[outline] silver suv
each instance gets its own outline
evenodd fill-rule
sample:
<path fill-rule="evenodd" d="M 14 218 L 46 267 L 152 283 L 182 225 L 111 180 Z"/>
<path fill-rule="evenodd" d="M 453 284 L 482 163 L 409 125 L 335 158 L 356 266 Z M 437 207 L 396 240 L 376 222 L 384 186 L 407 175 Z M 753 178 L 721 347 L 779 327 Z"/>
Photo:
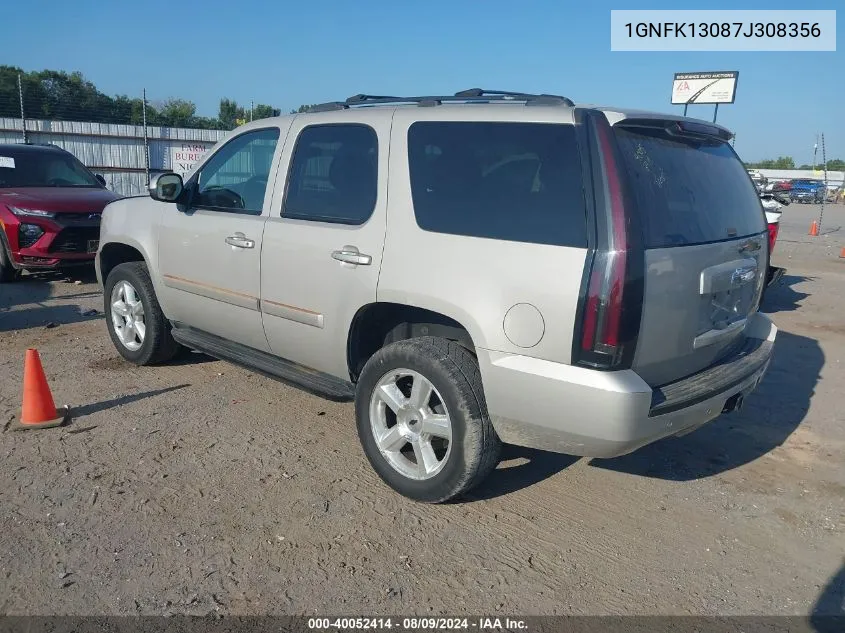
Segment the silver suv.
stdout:
<path fill-rule="evenodd" d="M 720 126 L 684 117 L 577 105 L 565 97 L 470 90 L 451 96 L 403 98 L 362 95 L 315 107 L 307 113 L 262 120 L 244 125 L 210 151 L 186 181 L 170 172 L 152 178 L 149 196 L 113 201 L 104 212 L 96 270 L 104 291 L 109 335 L 123 358 L 140 365 L 166 362 L 184 347 L 244 365 L 331 398 L 354 399 L 359 437 L 367 457 L 383 480 L 401 494 L 425 502 L 445 502 L 478 484 L 497 464 L 501 442 L 584 456 L 617 457 L 663 437 L 683 434 L 739 406 L 768 368 L 777 329 L 758 309 L 768 263 L 767 224 L 753 184 L 730 144 L 731 133 Z"/>

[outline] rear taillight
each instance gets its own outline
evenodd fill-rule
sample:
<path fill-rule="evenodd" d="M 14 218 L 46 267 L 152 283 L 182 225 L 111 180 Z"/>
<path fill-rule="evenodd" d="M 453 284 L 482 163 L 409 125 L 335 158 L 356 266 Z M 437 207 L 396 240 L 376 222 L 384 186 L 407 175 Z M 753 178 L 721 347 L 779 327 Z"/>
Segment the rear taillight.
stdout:
<path fill-rule="evenodd" d="M 779 228 L 779 223 L 775 222 L 775 223 L 768 223 L 769 247 L 769 254 L 773 251 L 778 234 Z"/>
<path fill-rule="evenodd" d="M 615 155 L 611 128 L 605 118 L 597 118 L 595 127 L 601 192 L 607 212 L 605 221 L 599 224 L 606 227 L 606 233 L 601 237 L 602 247 L 596 251 L 584 302 L 581 326 L 581 346 L 580 362 L 604 368 L 614 368 L 621 362 L 624 343 L 623 329 L 623 314 L 626 280 L 626 269 L 628 256 L 627 217 L 620 168 Z"/>
<path fill-rule="evenodd" d="M 585 351 L 591 351 L 605 356 L 608 366 L 615 365 L 619 357 L 621 339 L 620 332 L 622 315 L 624 288 L 625 252 L 609 252 L 598 254 L 594 261 L 584 313 L 581 348 Z"/>

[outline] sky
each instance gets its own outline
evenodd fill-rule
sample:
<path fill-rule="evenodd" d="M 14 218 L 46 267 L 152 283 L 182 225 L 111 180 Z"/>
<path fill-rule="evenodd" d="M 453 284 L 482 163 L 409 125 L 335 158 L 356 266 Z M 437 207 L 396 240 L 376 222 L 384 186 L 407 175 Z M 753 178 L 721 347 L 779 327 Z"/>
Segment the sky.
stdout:
<path fill-rule="evenodd" d="M 16 4 L 11 20 L 21 26 L 4 29 L 0 42 L 0 62 L 32 70 L 51 69 L 81 72 L 105 94 L 140 95 L 144 88 L 151 102 L 177 96 L 195 102 L 200 115 L 216 116 L 219 99 L 226 96 L 242 103 L 268 103 L 285 111 L 303 104 L 343 99 L 354 94 L 450 94 L 469 87 L 563 94 L 578 102 L 681 113 L 684 107 L 669 105 L 674 72 L 739 70 L 736 103 L 719 107 L 718 120 L 736 133 L 736 150 L 746 162 L 790 154 L 798 164 L 811 163 L 817 134 L 824 133 L 828 158 L 845 158 L 845 42 L 840 38 L 837 52 L 610 52 L 610 9 L 798 9 L 837 9 L 837 31 L 844 34 L 845 4 L 840 0 L 747 0 L 743 2 L 667 0 L 638 1 L 500 0 L 379 0 L 300 2 L 284 0 L 147 0 L 143 2 L 30 0 Z M 690 106 L 688 115 L 712 120 L 713 105 Z"/>

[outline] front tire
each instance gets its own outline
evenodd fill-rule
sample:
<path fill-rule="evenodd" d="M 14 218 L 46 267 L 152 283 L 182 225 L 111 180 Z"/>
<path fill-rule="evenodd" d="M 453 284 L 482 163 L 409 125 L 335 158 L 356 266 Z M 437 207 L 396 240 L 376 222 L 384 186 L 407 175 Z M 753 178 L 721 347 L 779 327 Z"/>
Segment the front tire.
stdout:
<path fill-rule="evenodd" d="M 170 324 L 164 315 L 159 304 L 145 262 L 128 262 L 115 266 L 108 275 L 104 287 L 104 308 L 109 334 L 118 352 L 127 360 L 137 365 L 150 365 L 168 361 L 178 353 L 181 347 L 172 337 Z"/>
<path fill-rule="evenodd" d="M 6 283 L 13 282 L 19 279 L 22 273 L 13 266 L 10 253 L 6 244 L 5 236 L 0 235 L 0 283 Z"/>
<path fill-rule="evenodd" d="M 414 500 L 431 503 L 445 502 L 466 492 L 481 482 L 498 464 L 501 444 L 487 413 L 478 363 L 469 351 L 457 343 L 436 337 L 422 337 L 394 343 L 382 348 L 364 366 L 357 385 L 355 402 L 358 433 L 366 456 L 381 479 L 397 492 Z"/>

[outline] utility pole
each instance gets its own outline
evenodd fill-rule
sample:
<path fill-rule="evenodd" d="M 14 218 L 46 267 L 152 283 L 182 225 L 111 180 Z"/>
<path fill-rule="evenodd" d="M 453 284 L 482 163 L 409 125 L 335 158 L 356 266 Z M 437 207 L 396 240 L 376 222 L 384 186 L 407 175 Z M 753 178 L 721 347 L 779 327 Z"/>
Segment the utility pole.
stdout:
<path fill-rule="evenodd" d="M 149 187 L 150 180 L 149 165 L 149 149 L 147 125 L 146 108 L 147 103 L 145 87 L 142 92 L 142 111 L 143 133 L 144 146 L 145 164 L 145 174 L 146 186 Z"/>
<path fill-rule="evenodd" d="M 827 171 L 827 166 L 824 135 L 822 132 L 821 136 L 822 156 L 824 175 L 824 187 L 823 192 L 818 226 L 819 230 L 819 234 L 821 235 L 824 206 L 827 195 L 828 176 Z"/>
<path fill-rule="evenodd" d="M 22 86 L 21 74 L 19 72 L 17 77 L 19 92 L 20 113 L 21 117 L 23 142 L 27 143 L 28 139 L 27 137 L 26 122 L 23 97 Z"/>

